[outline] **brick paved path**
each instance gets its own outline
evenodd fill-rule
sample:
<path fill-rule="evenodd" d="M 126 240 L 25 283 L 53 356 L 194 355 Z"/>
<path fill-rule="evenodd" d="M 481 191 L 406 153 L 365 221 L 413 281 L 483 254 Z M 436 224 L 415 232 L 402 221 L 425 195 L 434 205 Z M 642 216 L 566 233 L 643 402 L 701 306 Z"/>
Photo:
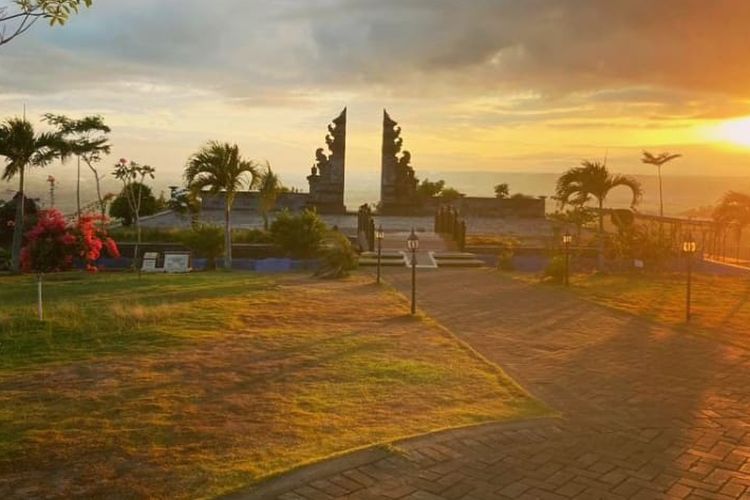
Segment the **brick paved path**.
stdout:
<path fill-rule="evenodd" d="M 531 392 L 560 412 L 560 417 L 515 424 L 500 424 L 418 438 L 399 444 L 404 454 L 390 454 L 383 450 L 369 450 L 316 466 L 271 482 L 247 498 L 316 499 L 346 498 L 373 499 L 618 498 L 750 498 L 750 355 L 746 351 L 674 331 L 585 302 L 557 289 L 545 289 L 503 279 L 490 270 L 444 270 L 420 272 L 420 307 L 505 370 Z M 389 269 L 388 280 L 403 291 L 409 285 L 406 272 Z"/>

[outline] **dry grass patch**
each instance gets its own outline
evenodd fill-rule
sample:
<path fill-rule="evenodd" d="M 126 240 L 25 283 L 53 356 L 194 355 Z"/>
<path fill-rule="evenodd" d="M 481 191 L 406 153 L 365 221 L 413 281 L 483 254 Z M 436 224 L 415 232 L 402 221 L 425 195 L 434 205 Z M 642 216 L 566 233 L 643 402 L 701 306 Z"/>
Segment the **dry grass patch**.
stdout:
<path fill-rule="evenodd" d="M 152 276 L 134 285 L 135 277 L 116 277 L 114 287 L 105 276 L 60 283 L 51 298 L 51 312 L 65 312 L 64 329 L 78 328 L 82 337 L 98 344 L 85 354 L 77 341 L 72 351 L 54 331 L 50 333 L 64 353 L 60 356 L 34 348 L 34 363 L 13 362 L 0 371 L 0 496 L 22 493 L 67 496 L 209 497 L 254 483 L 280 471 L 345 450 L 442 428 L 540 414 L 544 410 L 495 368 L 474 357 L 438 327 L 408 316 L 405 300 L 358 277 L 339 282 L 321 282 L 295 277 L 273 282 L 240 274 L 208 274 L 182 277 Z M 134 343 L 111 344 L 105 331 L 86 336 L 86 329 L 102 329 L 106 324 L 117 338 L 133 333 Z M 2 306 L 1 322 L 24 322 L 20 315 Z M 93 299 L 104 318 L 94 320 L 84 313 Z M 123 303 L 122 289 L 131 286 L 140 290 Z"/>
<path fill-rule="evenodd" d="M 685 326 L 686 294 L 686 278 L 684 274 L 666 274 L 650 275 L 628 274 L 624 275 L 604 275 L 576 276 L 573 280 L 573 290 L 593 301 L 675 327 L 706 335 L 741 346 L 750 347 L 750 280 L 738 277 L 721 277 L 695 274 L 693 283 L 692 320 L 689 326 Z"/>

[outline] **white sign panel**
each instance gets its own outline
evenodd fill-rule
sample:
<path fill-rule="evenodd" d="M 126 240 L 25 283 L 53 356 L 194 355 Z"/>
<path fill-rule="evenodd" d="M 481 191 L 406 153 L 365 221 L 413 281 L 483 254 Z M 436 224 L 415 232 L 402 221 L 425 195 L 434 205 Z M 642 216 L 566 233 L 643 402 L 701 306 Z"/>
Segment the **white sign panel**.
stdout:
<path fill-rule="evenodd" d="M 164 271 L 168 273 L 184 273 L 189 272 L 189 263 L 190 253 L 173 253 L 165 252 L 164 261 Z"/>

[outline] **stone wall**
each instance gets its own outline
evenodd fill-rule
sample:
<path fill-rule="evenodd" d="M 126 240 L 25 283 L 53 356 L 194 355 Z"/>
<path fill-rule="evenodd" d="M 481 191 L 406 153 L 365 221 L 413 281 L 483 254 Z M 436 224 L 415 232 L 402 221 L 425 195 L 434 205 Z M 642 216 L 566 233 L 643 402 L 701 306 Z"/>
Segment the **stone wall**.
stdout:
<path fill-rule="evenodd" d="M 544 218 L 546 211 L 546 197 L 530 198 L 516 198 L 502 199 L 491 197 L 463 197 L 447 203 L 439 198 L 432 198 L 425 206 L 428 211 L 435 212 L 440 205 L 449 205 L 455 208 L 464 216 L 503 217 Z"/>
<path fill-rule="evenodd" d="M 287 209 L 291 211 L 302 211 L 307 207 L 309 195 L 308 193 L 280 193 L 277 200 L 275 210 L 280 210 Z M 254 192 L 238 192 L 231 210 L 235 211 L 246 211 L 260 213 L 260 192 L 252 191 Z M 225 200 L 225 195 L 222 193 L 214 195 L 208 194 L 202 196 L 202 210 L 224 210 Z"/>

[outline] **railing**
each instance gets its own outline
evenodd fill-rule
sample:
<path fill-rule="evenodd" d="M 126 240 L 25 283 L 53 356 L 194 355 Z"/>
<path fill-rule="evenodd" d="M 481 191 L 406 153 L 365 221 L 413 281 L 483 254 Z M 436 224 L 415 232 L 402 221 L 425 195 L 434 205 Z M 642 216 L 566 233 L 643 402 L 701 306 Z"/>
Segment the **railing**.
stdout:
<path fill-rule="evenodd" d="M 374 251 L 375 247 L 375 224 L 372 212 L 369 205 L 365 204 L 359 207 L 358 215 L 357 234 L 359 240 L 363 243 L 363 249 L 366 245 L 367 250 Z"/>
<path fill-rule="evenodd" d="M 456 244 L 459 251 L 464 251 L 466 244 L 466 222 L 455 208 L 448 206 L 442 206 L 438 208 L 435 216 L 434 229 L 436 233 L 450 237 Z"/>

